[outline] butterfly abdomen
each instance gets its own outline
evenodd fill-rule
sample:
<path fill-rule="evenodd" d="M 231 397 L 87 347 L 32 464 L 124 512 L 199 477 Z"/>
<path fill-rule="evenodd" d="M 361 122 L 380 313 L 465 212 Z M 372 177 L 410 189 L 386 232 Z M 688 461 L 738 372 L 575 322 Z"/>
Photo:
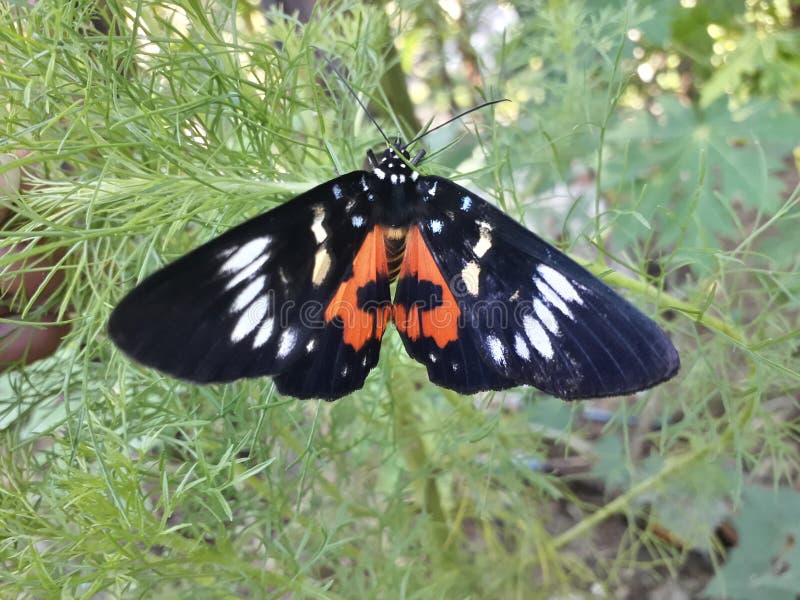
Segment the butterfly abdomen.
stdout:
<path fill-rule="evenodd" d="M 386 251 L 389 281 L 392 282 L 397 278 L 403 259 L 405 252 L 408 229 L 399 227 L 389 227 L 384 230 L 384 240 Z"/>

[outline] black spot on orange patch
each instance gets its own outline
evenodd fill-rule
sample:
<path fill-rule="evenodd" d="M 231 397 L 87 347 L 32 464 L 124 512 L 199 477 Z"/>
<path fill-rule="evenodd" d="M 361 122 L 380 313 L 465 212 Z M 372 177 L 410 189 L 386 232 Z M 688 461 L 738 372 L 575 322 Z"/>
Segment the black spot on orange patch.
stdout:
<path fill-rule="evenodd" d="M 399 271 L 399 279 L 412 278 L 417 280 L 419 290 L 429 290 L 429 297 L 420 298 L 421 302 L 408 306 L 397 304 L 393 306 L 393 317 L 399 330 L 415 342 L 420 336 L 432 338 L 439 348 L 443 348 L 449 343 L 458 340 L 458 327 L 460 312 L 458 305 L 417 227 L 412 227 L 410 231 L 406 243 L 404 259 Z"/>
<path fill-rule="evenodd" d="M 342 325 L 344 342 L 357 351 L 361 350 L 368 340 L 373 339 L 381 340 L 392 310 L 388 304 L 365 300 L 369 288 L 374 289 L 379 280 L 387 281 L 388 270 L 384 239 L 381 228 L 376 226 L 366 237 L 353 262 L 351 277 L 342 283 L 327 306 L 325 312 L 325 322 L 333 322 L 335 318 Z"/>

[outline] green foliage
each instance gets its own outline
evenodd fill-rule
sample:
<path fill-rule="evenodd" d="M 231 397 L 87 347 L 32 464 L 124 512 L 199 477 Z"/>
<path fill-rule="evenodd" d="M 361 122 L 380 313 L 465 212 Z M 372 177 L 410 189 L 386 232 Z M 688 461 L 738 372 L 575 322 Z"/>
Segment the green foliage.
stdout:
<path fill-rule="evenodd" d="M 800 587 L 800 548 L 797 543 L 800 532 L 800 523 L 797 518 L 800 507 L 800 495 L 797 491 L 788 489 L 773 490 L 750 487 L 744 490 L 735 524 L 742 541 L 741 545 L 731 550 L 730 558 L 704 591 L 705 597 L 723 597 L 732 600 L 744 600 L 756 597 L 766 600 L 794 600 Z"/>
<path fill-rule="evenodd" d="M 73 327 L 55 356 L 0 376 L 0 592 L 3 596 L 226 597 L 547 597 L 597 586 L 612 592 L 629 570 L 676 569 L 686 553 L 654 535 L 655 525 L 667 526 L 691 546 L 716 551 L 713 532 L 722 508 L 745 487 L 741 553 L 731 552 L 731 563 L 744 560 L 745 548 L 781 549 L 753 531 L 797 500 L 785 491 L 775 496 L 775 515 L 762 516 L 769 499 L 750 491 L 757 481 L 782 486 L 796 479 L 797 409 L 800 259 L 797 235 L 800 197 L 785 161 L 800 134 L 800 121 L 788 104 L 793 98 L 744 74 L 771 72 L 764 53 L 747 51 L 748 68 L 733 67 L 726 80 L 708 65 L 715 44 L 702 36 L 710 21 L 751 36 L 743 11 L 724 2 L 704 4 L 703 20 L 674 3 L 650 4 L 528 0 L 511 4 L 398 2 L 388 6 L 337 1 L 305 23 L 240 2 L 62 2 L 10 2 L 0 10 L 0 84 L 4 109 L 0 153 L 31 152 L 0 168 L 26 167 L 30 188 L 4 202 L 15 214 L 3 227 L 2 248 L 37 240 L 39 253 L 63 250 L 64 285 L 46 304 L 22 307 L 20 319 L 48 313 Z M 467 398 L 434 387 L 390 330 L 377 368 L 362 391 L 331 405 L 279 397 L 268 379 L 206 387 L 188 386 L 132 364 L 109 344 L 104 328 L 113 305 L 143 276 L 220 232 L 338 173 L 360 167 L 366 149 L 380 144 L 377 133 L 316 52 L 340 59 L 349 82 L 373 108 L 389 134 L 414 122 L 398 98 L 397 64 L 412 75 L 408 90 L 423 122 L 486 97 L 510 97 L 508 102 L 426 138 L 433 157 L 424 168 L 460 179 L 577 256 L 600 256 L 591 267 L 667 327 L 681 353 L 683 368 L 677 380 L 612 406 L 611 419 L 602 432 L 590 432 L 577 404 L 561 403 L 529 389 Z M 635 69 L 657 52 L 677 52 L 692 71 L 700 94 L 635 79 Z M 585 459 L 613 497 L 585 499 L 558 475 L 530 469 L 553 457 Z M 793 549 L 784 572 L 772 576 L 764 560 L 753 564 L 760 591 L 797 580 Z M 621 539 L 600 540 L 596 527 L 621 513 L 631 523 Z M 740 580 L 726 565 L 708 593 Z M 791 42 L 779 47 L 786 70 L 798 60 Z M 455 43 L 464 59 L 456 67 L 444 60 Z M 656 428 L 633 432 L 632 413 Z M 651 453 L 645 460 L 631 446 L 633 438 Z M 0 269 L 14 258 L 0 255 Z"/>
<path fill-rule="evenodd" d="M 637 213 L 652 227 L 657 227 L 659 250 L 679 246 L 701 248 L 722 239 L 736 239 L 743 234 L 741 216 L 742 210 L 774 214 L 785 200 L 785 182 L 768 174 L 780 172 L 785 157 L 790 154 L 800 136 L 800 122 L 795 115 L 771 102 L 751 102 L 732 111 L 723 100 L 705 109 L 688 107 L 671 97 L 658 98 L 658 117 L 643 111 L 626 111 L 621 121 L 613 126 L 607 137 L 612 148 L 607 161 L 609 185 L 634 193 L 638 196 Z M 632 216 L 622 217 L 617 226 L 634 238 L 643 232 Z"/>

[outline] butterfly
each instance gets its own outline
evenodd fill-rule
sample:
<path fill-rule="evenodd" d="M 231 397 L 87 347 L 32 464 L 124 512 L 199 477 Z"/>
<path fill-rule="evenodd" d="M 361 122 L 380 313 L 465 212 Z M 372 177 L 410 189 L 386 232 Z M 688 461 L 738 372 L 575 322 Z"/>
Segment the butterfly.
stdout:
<path fill-rule="evenodd" d="M 198 383 L 223 382 L 270 375 L 282 395 L 333 400 L 361 388 L 379 358 L 382 336 L 393 321 L 409 356 L 425 365 L 431 383 L 465 394 L 529 384 L 560 398 L 573 399 L 625 394 L 648 388 L 673 377 L 681 365 L 674 345 L 658 325 L 581 266 L 479 196 L 448 179 L 418 172 L 424 150 L 413 158 L 399 137 L 378 157 L 368 151 L 369 170 L 359 170 L 336 177 L 224 233 L 146 278 L 115 307 L 109 322 L 110 339 L 133 360 L 180 379 Z M 390 284 L 397 281 L 393 300 Z"/>

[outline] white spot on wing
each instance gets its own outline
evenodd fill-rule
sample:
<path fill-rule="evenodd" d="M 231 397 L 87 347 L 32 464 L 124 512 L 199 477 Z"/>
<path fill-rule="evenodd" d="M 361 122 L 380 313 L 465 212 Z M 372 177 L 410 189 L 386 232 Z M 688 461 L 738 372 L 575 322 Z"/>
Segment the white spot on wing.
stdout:
<path fill-rule="evenodd" d="M 473 248 L 474 254 L 481 259 L 492 246 L 492 238 L 491 234 L 492 228 L 487 222 L 479 221 L 480 229 L 479 239 Z"/>
<path fill-rule="evenodd" d="M 320 206 L 316 206 L 313 208 L 314 214 L 314 218 L 311 226 L 311 230 L 315 237 L 317 244 L 321 244 L 327 237 L 327 233 L 323 225 L 325 217 L 324 209 Z"/>
<path fill-rule="evenodd" d="M 472 202 L 471 198 L 468 196 L 464 196 L 461 200 L 461 210 L 465 212 L 467 212 L 471 209 Z"/>
<path fill-rule="evenodd" d="M 386 175 L 386 173 L 381 169 L 377 167 L 373 168 L 373 173 L 381 180 L 385 179 Z"/>
<path fill-rule="evenodd" d="M 258 258 L 271 242 L 271 238 L 267 236 L 265 236 L 251 240 L 241 247 L 224 262 L 220 269 L 220 273 L 238 272 L 245 268 Z"/>
<path fill-rule="evenodd" d="M 438 358 L 434 353 L 429 353 L 429 358 L 430 362 L 434 364 L 437 362 Z"/>
<path fill-rule="evenodd" d="M 258 348 L 265 344 L 271 337 L 274 329 L 274 318 L 270 317 L 264 321 L 254 339 L 253 344 L 253 348 Z"/>
<path fill-rule="evenodd" d="M 518 332 L 515 336 L 515 345 L 514 345 L 516 353 L 526 362 L 530 360 L 530 352 L 528 348 L 527 344 L 521 335 Z"/>
<path fill-rule="evenodd" d="M 365 220 L 363 216 L 359 215 L 354 215 L 351 219 L 352 225 L 357 228 L 359 228 L 363 226 L 365 222 Z"/>
<path fill-rule="evenodd" d="M 546 331 L 538 321 L 530 315 L 526 315 L 523 319 L 523 325 L 526 336 L 535 350 L 541 355 L 547 359 L 552 358 L 554 353 L 550 339 Z"/>
<path fill-rule="evenodd" d="M 414 181 L 415 182 L 419 176 L 419 174 L 417 171 L 413 171 L 410 176 L 412 181 Z"/>
<path fill-rule="evenodd" d="M 261 323 L 268 309 L 268 299 L 266 295 L 261 297 L 249 305 L 249 306 L 240 316 L 235 327 L 230 336 L 232 342 L 237 343 L 253 332 Z"/>
<path fill-rule="evenodd" d="M 556 293 L 564 299 L 568 301 L 572 301 L 582 305 L 583 301 L 575 288 L 566 277 L 551 267 L 543 264 L 538 267 L 539 273 Z"/>
<path fill-rule="evenodd" d="M 369 189 L 369 187 L 364 176 L 362 176 L 360 182 L 361 180 L 361 183 L 363 191 L 368 191 Z"/>
<path fill-rule="evenodd" d="M 343 193 L 341 188 L 338 184 L 334 184 L 332 188 L 332 189 L 335 199 L 340 200 L 343 198 Z"/>
<path fill-rule="evenodd" d="M 491 238 L 482 234 L 473 249 L 475 255 L 479 258 L 483 257 L 487 251 L 491 248 Z"/>
<path fill-rule="evenodd" d="M 432 186 L 429 187 L 427 193 L 432 197 L 434 197 L 437 191 L 437 188 L 438 182 L 435 181 Z"/>
<path fill-rule="evenodd" d="M 398 175 L 393 173 L 390 176 L 391 183 L 393 184 L 397 184 L 398 182 Z"/>
<path fill-rule="evenodd" d="M 312 338 L 306 345 L 306 352 L 310 353 L 314 348 L 316 343 L 316 340 Z"/>
<path fill-rule="evenodd" d="M 506 366 L 506 348 L 499 338 L 493 335 L 491 335 L 486 337 L 486 342 L 490 353 L 493 360 L 499 365 Z"/>
<path fill-rule="evenodd" d="M 537 317 L 544 325 L 548 330 L 554 334 L 559 334 L 559 329 L 558 322 L 553 314 L 542 301 L 538 299 L 534 299 L 533 307 Z"/>
<path fill-rule="evenodd" d="M 260 276 L 243 289 L 237 296 L 230 308 L 230 312 L 237 313 L 246 308 L 262 290 L 265 284 L 266 278 L 265 276 Z"/>
<path fill-rule="evenodd" d="M 557 309 L 563 314 L 573 320 L 574 320 L 574 316 L 564 301 L 546 282 L 534 278 L 534 282 L 541 293 L 546 302 Z"/>
<path fill-rule="evenodd" d="M 265 264 L 269 257 L 270 253 L 268 252 L 263 254 L 257 259 L 251 263 L 232 278 L 227 284 L 225 289 L 229 290 L 235 287 L 240 283 L 250 278 L 257 273 L 260 268 Z"/>
<path fill-rule="evenodd" d="M 437 219 L 433 219 L 429 221 L 429 225 L 430 229 L 433 233 L 437 233 L 437 234 L 441 232 L 443 228 L 443 222 Z"/>
<path fill-rule="evenodd" d="M 297 333 L 292 327 L 283 331 L 280 338 L 277 354 L 278 358 L 285 358 L 293 349 L 295 345 L 297 337 Z"/>

